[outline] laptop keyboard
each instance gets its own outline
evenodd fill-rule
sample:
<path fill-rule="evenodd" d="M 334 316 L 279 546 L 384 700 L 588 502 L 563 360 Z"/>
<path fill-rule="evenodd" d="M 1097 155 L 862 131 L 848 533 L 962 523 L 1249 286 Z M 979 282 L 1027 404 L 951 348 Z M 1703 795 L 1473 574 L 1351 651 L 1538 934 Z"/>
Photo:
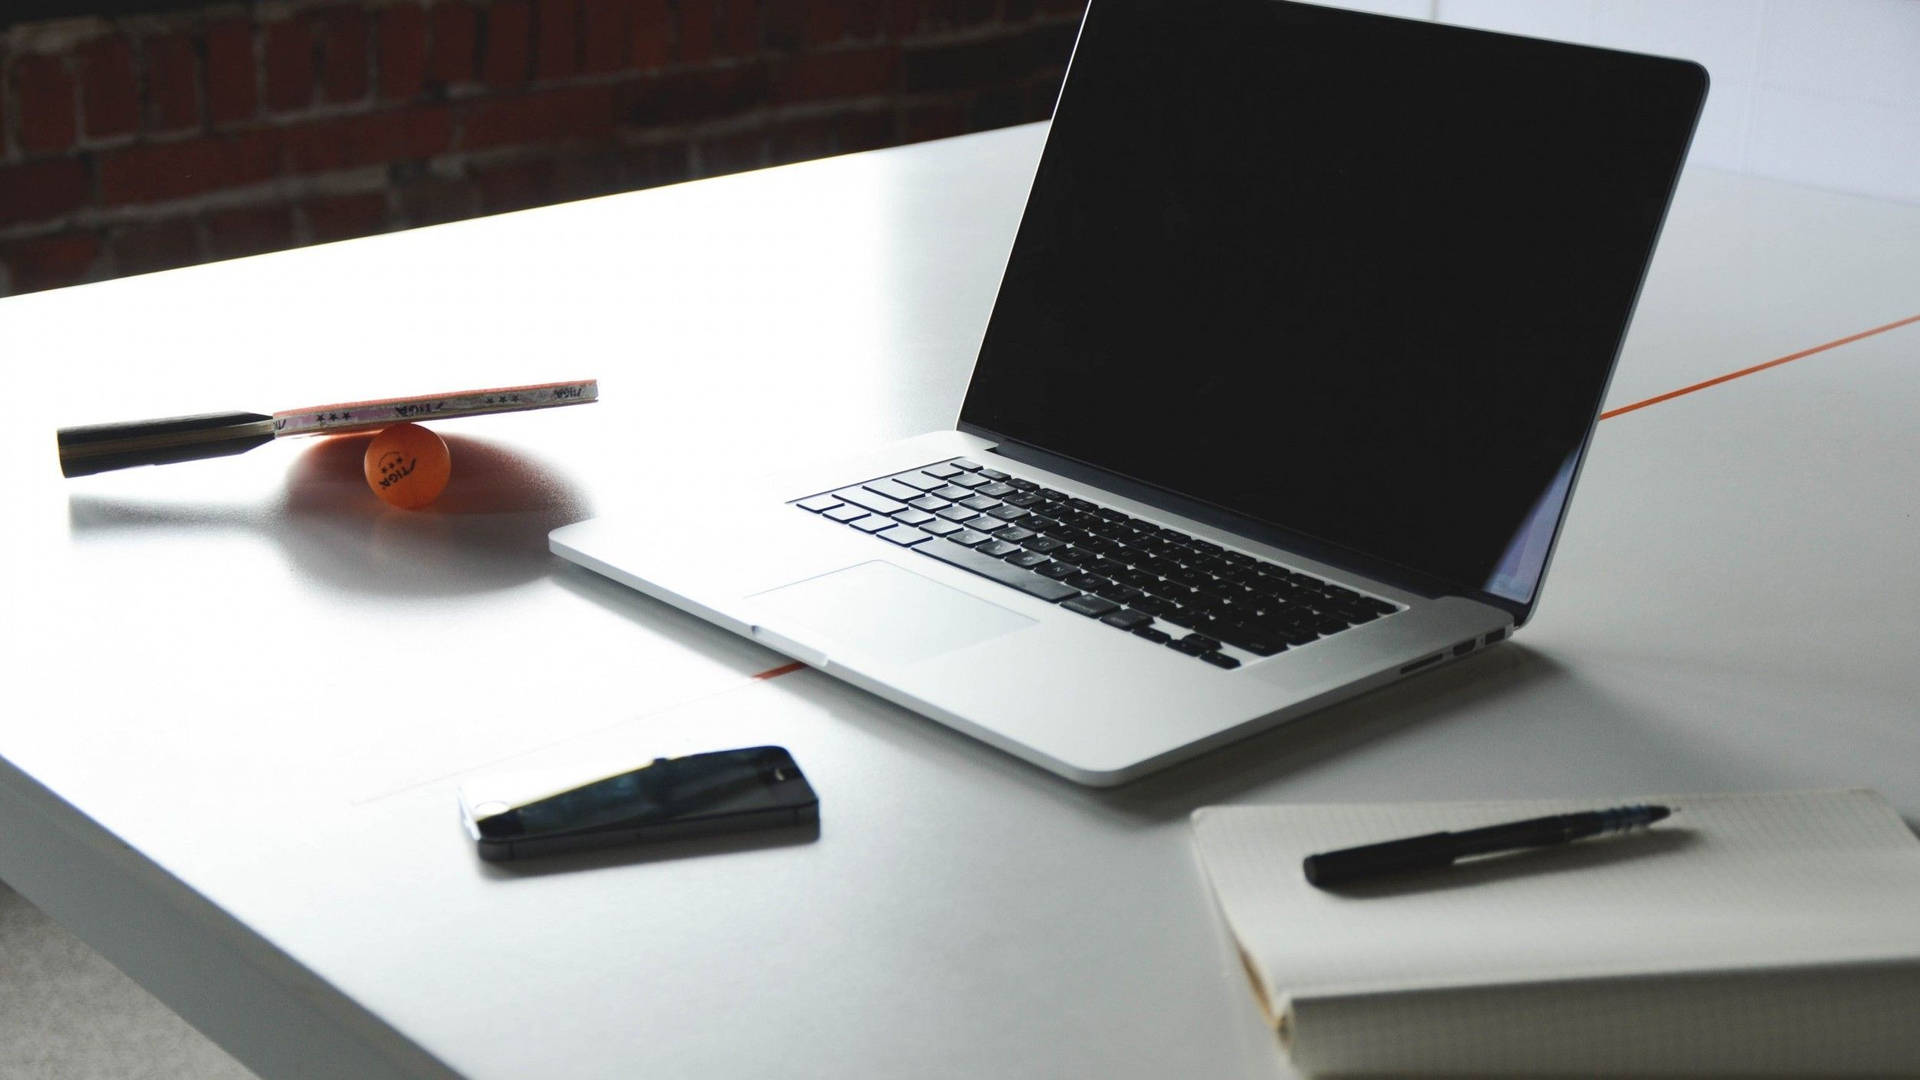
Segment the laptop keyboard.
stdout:
<path fill-rule="evenodd" d="M 791 505 L 1050 602 L 1120 630 L 1227 670 L 1241 663 L 1222 649 L 1223 643 L 1264 658 L 1400 610 L 1396 605 L 958 457 L 865 483 L 792 501 Z"/>

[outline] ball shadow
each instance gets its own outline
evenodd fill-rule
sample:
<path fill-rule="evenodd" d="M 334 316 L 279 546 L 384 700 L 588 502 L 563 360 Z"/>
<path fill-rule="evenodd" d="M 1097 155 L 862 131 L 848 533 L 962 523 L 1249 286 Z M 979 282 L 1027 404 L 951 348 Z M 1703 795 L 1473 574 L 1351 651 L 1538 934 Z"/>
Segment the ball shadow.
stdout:
<path fill-rule="evenodd" d="M 546 540 L 551 529 L 592 516 L 585 499 L 558 471 L 537 460 L 487 441 L 444 434 L 454 467 L 447 488 L 435 502 L 419 510 L 399 510 L 380 501 L 368 487 L 361 462 L 372 435 L 345 435 L 324 439 L 306 450 L 290 467 L 283 495 L 277 503 L 259 506 L 154 504 L 83 496 L 69 498 L 69 519 L 76 532 L 102 532 L 117 529 L 245 529 L 267 534 L 283 548 L 296 572 L 326 587 L 398 596 L 433 597 L 507 589 L 547 574 L 554 562 Z"/>

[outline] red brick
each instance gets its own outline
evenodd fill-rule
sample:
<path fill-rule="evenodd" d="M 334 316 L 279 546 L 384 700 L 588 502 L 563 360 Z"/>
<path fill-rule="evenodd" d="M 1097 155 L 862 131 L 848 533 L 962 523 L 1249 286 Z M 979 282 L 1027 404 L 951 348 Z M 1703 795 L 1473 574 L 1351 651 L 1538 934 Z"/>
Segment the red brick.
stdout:
<path fill-rule="evenodd" d="M 677 45 L 676 58 L 681 64 L 704 62 L 713 54 L 714 40 L 714 23 L 713 0 L 680 0 L 678 7 Z"/>
<path fill-rule="evenodd" d="M 100 238 L 92 232 L 73 231 L 14 242 L 0 250 L 0 259 L 11 272 L 12 292 L 21 293 L 82 283 L 92 279 L 102 250 Z"/>
<path fill-rule="evenodd" d="M 409 225 L 423 225 L 440 223 L 474 217 L 479 211 L 476 191 L 471 181 L 430 176 L 421 176 L 399 187 L 398 192 L 402 221 Z"/>
<path fill-rule="evenodd" d="M 588 73 L 605 73 L 619 70 L 626 66 L 632 43 L 632 28 L 635 0 L 587 0 L 581 6 L 581 71 Z"/>
<path fill-rule="evenodd" d="M 130 225 L 115 231 L 110 240 L 115 272 L 122 275 L 150 272 L 199 263 L 204 257 L 198 228 L 191 217 L 179 217 L 162 221 Z"/>
<path fill-rule="evenodd" d="M 293 220 L 290 206 L 272 206 L 244 207 L 212 212 L 205 219 L 206 240 L 209 255 L 218 260 L 286 249 L 293 246 Z"/>
<path fill-rule="evenodd" d="M 538 0 L 535 65 L 535 76 L 540 79 L 558 79 L 576 74 L 579 69 L 579 33 L 580 11 L 577 0 Z"/>
<path fill-rule="evenodd" d="M 904 88 L 909 93 L 951 91 L 1000 84 L 1064 64 L 1072 47 L 1076 27 L 1065 22 L 1023 30 L 989 39 L 908 49 L 904 58 Z"/>
<path fill-rule="evenodd" d="M 719 55 L 734 57 L 749 55 L 758 51 L 761 43 L 761 27 L 758 0 L 718 0 L 723 6 L 716 20 L 716 51 Z"/>
<path fill-rule="evenodd" d="M 90 197 L 88 171 L 80 158 L 55 158 L 10 166 L 0 166 L 0 227 L 29 222 L 42 222 L 57 218 L 86 204 Z"/>
<path fill-rule="evenodd" d="M 637 70 L 650 71 L 663 67 L 672 61 L 674 54 L 675 32 L 672 14 L 666 0 L 636 0 L 631 22 L 632 66 Z"/>
<path fill-rule="evenodd" d="M 616 107 L 623 123 L 643 127 L 676 126 L 695 121 L 735 115 L 766 103 L 769 97 L 768 72 L 763 62 L 729 67 L 678 71 L 622 87 Z"/>
<path fill-rule="evenodd" d="M 385 230 L 387 223 L 387 196 L 383 190 L 348 195 L 314 198 L 301 207 L 313 242 L 327 242 L 375 234 Z"/>
<path fill-rule="evenodd" d="M 199 94 L 197 86 L 197 63 L 192 42 L 178 34 L 146 39 L 143 44 L 148 69 L 149 130 L 163 131 L 194 127 L 199 124 Z"/>
<path fill-rule="evenodd" d="M 760 168 L 767 163 L 765 135 L 759 132 L 746 132 L 701 142 L 702 176 L 710 177 Z"/>
<path fill-rule="evenodd" d="M 895 118 L 891 110 L 843 114 L 835 120 L 838 152 L 845 153 L 888 147 L 904 141 L 896 134 Z"/>
<path fill-rule="evenodd" d="M 165 143 L 131 146 L 98 155 L 100 200 L 104 206 L 154 202 L 267 180 L 279 173 L 280 132 L 267 130 Z"/>
<path fill-rule="evenodd" d="M 287 166 L 292 174 L 309 174 L 355 168 L 367 165 L 429 158 L 450 148 L 453 135 L 453 114 L 449 105 L 431 106 L 350 116 L 310 123 L 284 130 Z"/>
<path fill-rule="evenodd" d="M 25 55 L 14 62 L 13 88 L 19 119 L 17 133 L 19 149 L 30 153 L 66 150 L 73 145 L 77 132 L 76 83 L 61 58 L 43 55 Z"/>
<path fill-rule="evenodd" d="M 509 98 L 493 98 L 475 102 L 465 121 L 462 149 L 470 150 L 509 145 L 527 145 L 581 138 L 604 138 L 613 132 L 615 116 L 615 95 L 611 86 L 562 87 Z"/>
<path fill-rule="evenodd" d="M 764 0 L 763 31 L 765 44 L 771 50 L 785 52 L 797 50 L 805 44 L 808 15 L 808 0 Z"/>
<path fill-rule="evenodd" d="M 138 125 L 139 95 L 132 44 L 125 36 L 116 34 L 91 41 L 79 51 L 81 78 L 83 128 L 88 137 L 101 137 L 131 133 Z"/>
<path fill-rule="evenodd" d="M 828 156 L 835 152 L 835 130 L 833 120 L 827 117 L 816 117 L 785 124 L 769 133 L 768 151 L 770 164 L 783 164 Z"/>
<path fill-rule="evenodd" d="M 481 77 L 486 83 L 496 86 L 509 86 L 524 82 L 528 78 L 532 29 L 532 12 L 527 0 L 498 0 L 488 11 L 481 66 Z"/>
<path fill-rule="evenodd" d="M 909 108 L 904 115 L 901 141 L 909 143 L 962 134 L 969 130 L 966 109 L 959 104 L 938 104 Z"/>
<path fill-rule="evenodd" d="M 860 40 L 882 38 L 887 28 L 889 14 L 887 0 L 851 0 L 845 5 L 846 15 L 846 33 L 848 37 Z"/>
<path fill-rule="evenodd" d="M 778 68 L 773 89 L 775 102 L 789 102 L 860 97 L 885 93 L 894 89 L 898 81 L 899 55 L 894 46 L 878 46 L 871 48 L 800 54 L 787 59 Z"/>
<path fill-rule="evenodd" d="M 479 195 L 482 213 L 499 213 L 548 204 L 556 201 L 556 168 L 553 159 L 543 157 L 535 159 L 498 165 L 481 171 L 475 177 Z"/>
<path fill-rule="evenodd" d="M 252 119 L 258 108 L 257 71 L 254 59 L 253 31 L 249 22 L 237 19 L 214 24 L 206 32 L 206 76 L 207 108 L 210 121 L 217 126 Z"/>
<path fill-rule="evenodd" d="M 391 100 L 412 98 L 420 93 L 425 83 L 427 68 L 427 18 L 425 9 L 412 3 L 382 9 L 377 26 L 377 61 L 380 98 Z"/>
<path fill-rule="evenodd" d="M 338 103 L 364 100 L 369 94 L 369 25 L 367 15 L 357 7 L 337 7 L 316 13 L 316 27 L 321 48 L 320 85 L 323 100 Z"/>
<path fill-rule="evenodd" d="M 441 2 L 430 8 L 431 38 L 428 73 L 430 79 L 442 85 L 470 82 L 475 78 L 478 47 L 478 17 L 474 8 L 463 2 Z"/>
<path fill-rule="evenodd" d="M 808 4 L 805 37 L 806 42 L 811 45 L 836 44 L 847 36 L 847 12 L 845 4 L 836 0 L 829 2 L 814 0 Z"/>
<path fill-rule="evenodd" d="M 313 102 L 315 78 L 315 28 L 310 16 L 298 16 L 271 23 L 265 27 L 264 68 L 266 105 L 271 111 L 282 112 L 309 107 Z"/>

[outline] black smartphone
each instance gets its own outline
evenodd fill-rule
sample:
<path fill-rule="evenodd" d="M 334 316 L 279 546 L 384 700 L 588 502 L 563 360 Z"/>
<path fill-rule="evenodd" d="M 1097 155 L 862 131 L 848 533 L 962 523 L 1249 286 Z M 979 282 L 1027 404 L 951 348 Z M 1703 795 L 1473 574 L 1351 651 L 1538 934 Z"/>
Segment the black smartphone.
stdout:
<path fill-rule="evenodd" d="M 484 860 L 501 861 L 594 848 L 818 823 L 818 797 L 787 750 L 777 746 L 762 746 L 658 759 L 640 768 L 561 791 L 511 801 L 490 797 L 482 790 L 462 788 L 462 814 Z"/>

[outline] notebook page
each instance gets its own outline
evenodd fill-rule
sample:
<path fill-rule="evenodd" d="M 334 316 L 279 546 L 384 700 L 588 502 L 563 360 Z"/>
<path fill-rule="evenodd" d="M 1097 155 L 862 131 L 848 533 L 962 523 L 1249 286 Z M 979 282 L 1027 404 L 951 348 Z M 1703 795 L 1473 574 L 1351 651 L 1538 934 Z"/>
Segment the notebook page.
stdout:
<path fill-rule="evenodd" d="M 1920 844 L 1885 800 L 1873 792 L 1851 791 L 1426 804 L 1205 807 L 1193 814 L 1198 849 L 1229 926 L 1279 1007 L 1294 996 L 1920 957 Z M 1365 843 L 1634 802 L 1675 806 L 1675 816 L 1643 832 L 1464 863 L 1436 873 L 1382 880 L 1335 893 L 1307 885 L 1299 865 L 1306 855 Z"/>

